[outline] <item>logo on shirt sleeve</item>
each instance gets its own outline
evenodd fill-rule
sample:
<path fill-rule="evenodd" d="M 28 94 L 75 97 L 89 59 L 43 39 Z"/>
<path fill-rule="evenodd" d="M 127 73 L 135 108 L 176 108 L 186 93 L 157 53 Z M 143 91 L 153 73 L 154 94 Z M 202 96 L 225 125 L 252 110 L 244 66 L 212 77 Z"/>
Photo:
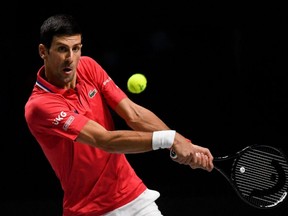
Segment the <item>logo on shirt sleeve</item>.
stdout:
<path fill-rule="evenodd" d="M 70 116 L 67 120 L 63 126 L 63 128 L 66 132 L 67 130 L 75 118 L 74 116 Z"/>
<path fill-rule="evenodd" d="M 64 118 L 65 117 L 67 116 L 67 113 L 63 111 L 61 111 L 59 115 L 54 119 L 52 123 L 55 125 L 58 125 Z"/>
<path fill-rule="evenodd" d="M 59 125 L 59 124 L 67 115 L 67 113 L 63 111 L 61 111 L 59 115 L 54 119 L 52 123 L 55 125 Z M 74 116 L 69 116 L 69 117 L 65 122 L 63 126 L 63 128 L 66 132 L 67 130 L 75 118 Z"/>

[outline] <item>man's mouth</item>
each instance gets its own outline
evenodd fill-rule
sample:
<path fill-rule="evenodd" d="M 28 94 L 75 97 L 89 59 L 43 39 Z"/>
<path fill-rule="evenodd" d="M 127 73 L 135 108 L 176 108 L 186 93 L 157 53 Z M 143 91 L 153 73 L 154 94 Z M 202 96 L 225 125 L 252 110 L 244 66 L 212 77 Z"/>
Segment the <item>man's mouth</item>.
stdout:
<path fill-rule="evenodd" d="M 72 68 L 67 68 L 69 67 L 63 69 L 63 71 L 67 74 L 72 72 Z"/>

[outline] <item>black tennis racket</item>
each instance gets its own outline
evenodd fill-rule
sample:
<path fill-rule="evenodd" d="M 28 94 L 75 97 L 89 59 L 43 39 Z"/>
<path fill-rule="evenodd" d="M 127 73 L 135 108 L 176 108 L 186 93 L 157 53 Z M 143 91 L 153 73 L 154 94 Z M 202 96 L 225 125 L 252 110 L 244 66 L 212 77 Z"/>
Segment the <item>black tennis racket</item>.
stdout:
<path fill-rule="evenodd" d="M 214 157 L 214 164 L 215 170 L 219 171 L 228 181 L 242 200 L 254 207 L 262 209 L 266 209 L 274 207 L 283 202 L 287 195 L 288 187 L 288 162 L 285 154 L 281 149 L 266 145 L 251 145 L 234 154 L 221 157 Z M 178 157 L 171 148 L 170 155 L 173 158 Z"/>

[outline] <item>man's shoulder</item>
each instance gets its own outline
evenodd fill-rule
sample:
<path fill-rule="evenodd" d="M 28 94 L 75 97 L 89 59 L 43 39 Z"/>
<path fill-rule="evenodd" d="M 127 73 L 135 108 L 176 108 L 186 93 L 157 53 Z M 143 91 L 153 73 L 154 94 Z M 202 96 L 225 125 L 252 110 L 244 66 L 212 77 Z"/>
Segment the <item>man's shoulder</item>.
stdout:
<path fill-rule="evenodd" d="M 85 69 L 92 68 L 101 68 L 100 64 L 93 58 L 89 56 L 81 56 L 79 61 L 78 68 L 78 69 L 83 68 L 87 68 Z"/>
<path fill-rule="evenodd" d="M 78 66 L 77 67 L 77 71 L 79 76 L 85 76 L 94 77 L 96 73 L 99 74 L 103 72 L 103 68 L 102 67 L 94 58 L 87 56 L 81 56 L 79 62 Z"/>
<path fill-rule="evenodd" d="M 98 64 L 95 59 L 89 56 L 81 56 L 80 59 L 80 61 L 78 62 L 83 63 L 83 62 L 86 63 L 88 62 L 93 63 L 97 63 Z"/>
<path fill-rule="evenodd" d="M 56 102 L 63 101 L 63 97 L 59 94 L 51 93 L 52 92 L 47 92 L 43 90 L 36 87 L 35 87 L 33 91 L 26 102 L 25 107 L 36 108 L 42 108 L 46 106 L 48 105 L 46 104 L 53 104 Z"/>

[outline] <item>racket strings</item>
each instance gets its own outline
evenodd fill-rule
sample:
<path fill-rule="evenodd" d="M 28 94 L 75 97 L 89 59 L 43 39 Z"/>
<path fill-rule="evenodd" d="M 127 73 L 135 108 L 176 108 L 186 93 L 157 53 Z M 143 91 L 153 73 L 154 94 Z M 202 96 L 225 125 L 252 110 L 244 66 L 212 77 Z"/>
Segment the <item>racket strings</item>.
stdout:
<path fill-rule="evenodd" d="M 288 184 L 287 180 L 288 174 L 288 167 L 286 158 L 279 152 L 274 149 L 264 148 L 260 149 L 250 149 L 242 154 L 234 163 L 233 178 L 237 188 L 238 188 L 238 193 L 251 204 L 255 205 L 259 207 L 269 207 L 277 204 L 285 198 L 287 194 Z"/>
<path fill-rule="evenodd" d="M 256 187 L 260 189 L 264 187 L 272 187 L 279 179 L 279 177 L 277 173 L 274 168 L 271 167 L 271 163 L 263 163 L 260 161 L 253 161 L 253 163 L 252 164 L 249 158 L 246 160 L 241 161 L 241 164 L 237 163 L 236 170 L 240 170 L 241 176 L 239 176 L 239 183 L 240 185 L 242 183 L 245 188 L 246 184 L 254 184 L 250 187 Z M 246 172 L 245 176 L 241 174 L 245 173 L 243 172 Z M 267 175 L 267 172 L 271 174 L 272 175 Z M 258 183 L 255 185 L 256 181 Z"/>

